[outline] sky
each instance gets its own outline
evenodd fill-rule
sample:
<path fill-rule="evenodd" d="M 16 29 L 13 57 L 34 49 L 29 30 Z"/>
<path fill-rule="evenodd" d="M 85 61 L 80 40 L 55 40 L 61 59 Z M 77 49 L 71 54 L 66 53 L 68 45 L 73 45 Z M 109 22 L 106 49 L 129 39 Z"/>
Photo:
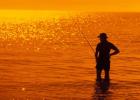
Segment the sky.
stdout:
<path fill-rule="evenodd" d="M 21 10 L 19 9 L 26 10 L 77 10 L 94 11 L 119 11 L 117 12 L 124 11 L 132 11 L 139 12 L 140 10 L 140 0 L 1 0 L 0 3 L 0 9 L 16 9 Z"/>

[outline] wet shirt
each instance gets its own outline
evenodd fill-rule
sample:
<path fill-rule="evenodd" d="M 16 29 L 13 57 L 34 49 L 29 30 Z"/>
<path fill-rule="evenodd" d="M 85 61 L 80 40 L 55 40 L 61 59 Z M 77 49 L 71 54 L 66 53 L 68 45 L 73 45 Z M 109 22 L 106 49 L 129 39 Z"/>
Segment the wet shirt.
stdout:
<path fill-rule="evenodd" d="M 98 50 L 98 61 L 100 62 L 102 62 L 100 61 L 105 62 L 110 60 L 110 50 L 112 49 L 116 50 L 118 48 L 114 47 L 116 46 L 111 43 L 107 41 L 105 42 L 101 42 L 97 45 L 96 50 L 97 52 Z"/>

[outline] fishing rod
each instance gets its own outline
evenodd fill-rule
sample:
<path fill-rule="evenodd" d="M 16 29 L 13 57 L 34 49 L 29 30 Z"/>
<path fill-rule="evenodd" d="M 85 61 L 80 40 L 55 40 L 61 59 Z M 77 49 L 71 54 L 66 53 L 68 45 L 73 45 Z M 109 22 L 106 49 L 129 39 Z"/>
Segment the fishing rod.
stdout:
<path fill-rule="evenodd" d="M 91 49 L 94 54 L 94 49 L 91 44 L 87 38 L 87 37 L 83 32 L 82 30 L 81 32 L 81 27 L 79 27 L 80 22 L 78 21 L 80 20 L 76 20 L 76 23 L 74 19 L 75 24 L 77 24 L 77 26 L 80 34 L 83 36 L 84 40 L 86 40 L 87 43 Z M 78 17 L 75 19 L 80 19 Z M 77 23 L 77 22 L 78 22 L 79 23 Z"/>
<path fill-rule="evenodd" d="M 83 32 L 83 30 L 82 32 L 78 24 L 77 27 L 78 25 L 79 34 L 80 32 L 83 37 L 85 41 L 86 40 L 87 43 L 93 52 L 94 54 L 94 49 L 91 44 L 87 38 L 87 37 Z"/>
<path fill-rule="evenodd" d="M 87 43 L 93 52 L 94 52 L 94 49 L 89 41 L 86 36 L 83 32 L 80 32 L 85 40 L 86 40 Z"/>

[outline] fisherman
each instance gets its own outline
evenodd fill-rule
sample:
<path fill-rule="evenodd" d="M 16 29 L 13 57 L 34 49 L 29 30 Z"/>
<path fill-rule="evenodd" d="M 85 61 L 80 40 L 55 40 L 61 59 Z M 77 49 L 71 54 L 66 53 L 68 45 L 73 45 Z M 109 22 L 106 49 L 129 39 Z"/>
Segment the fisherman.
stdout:
<path fill-rule="evenodd" d="M 97 37 L 100 39 L 100 43 L 97 44 L 95 55 L 96 61 L 96 69 L 97 79 L 95 80 L 100 81 L 101 81 L 101 73 L 103 69 L 105 72 L 105 80 L 109 80 L 110 63 L 110 57 L 113 55 L 115 55 L 119 53 L 119 49 L 113 44 L 106 39 L 108 38 L 106 34 L 107 33 L 99 33 L 101 34 Z M 112 53 L 109 51 L 114 50 Z"/>

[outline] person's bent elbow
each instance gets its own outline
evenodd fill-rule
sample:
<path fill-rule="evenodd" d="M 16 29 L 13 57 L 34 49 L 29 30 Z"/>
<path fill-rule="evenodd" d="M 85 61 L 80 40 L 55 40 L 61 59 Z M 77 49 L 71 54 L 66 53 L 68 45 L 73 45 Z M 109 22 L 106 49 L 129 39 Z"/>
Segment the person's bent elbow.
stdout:
<path fill-rule="evenodd" d="M 116 54 L 120 53 L 120 51 L 121 50 L 117 49 Z"/>

